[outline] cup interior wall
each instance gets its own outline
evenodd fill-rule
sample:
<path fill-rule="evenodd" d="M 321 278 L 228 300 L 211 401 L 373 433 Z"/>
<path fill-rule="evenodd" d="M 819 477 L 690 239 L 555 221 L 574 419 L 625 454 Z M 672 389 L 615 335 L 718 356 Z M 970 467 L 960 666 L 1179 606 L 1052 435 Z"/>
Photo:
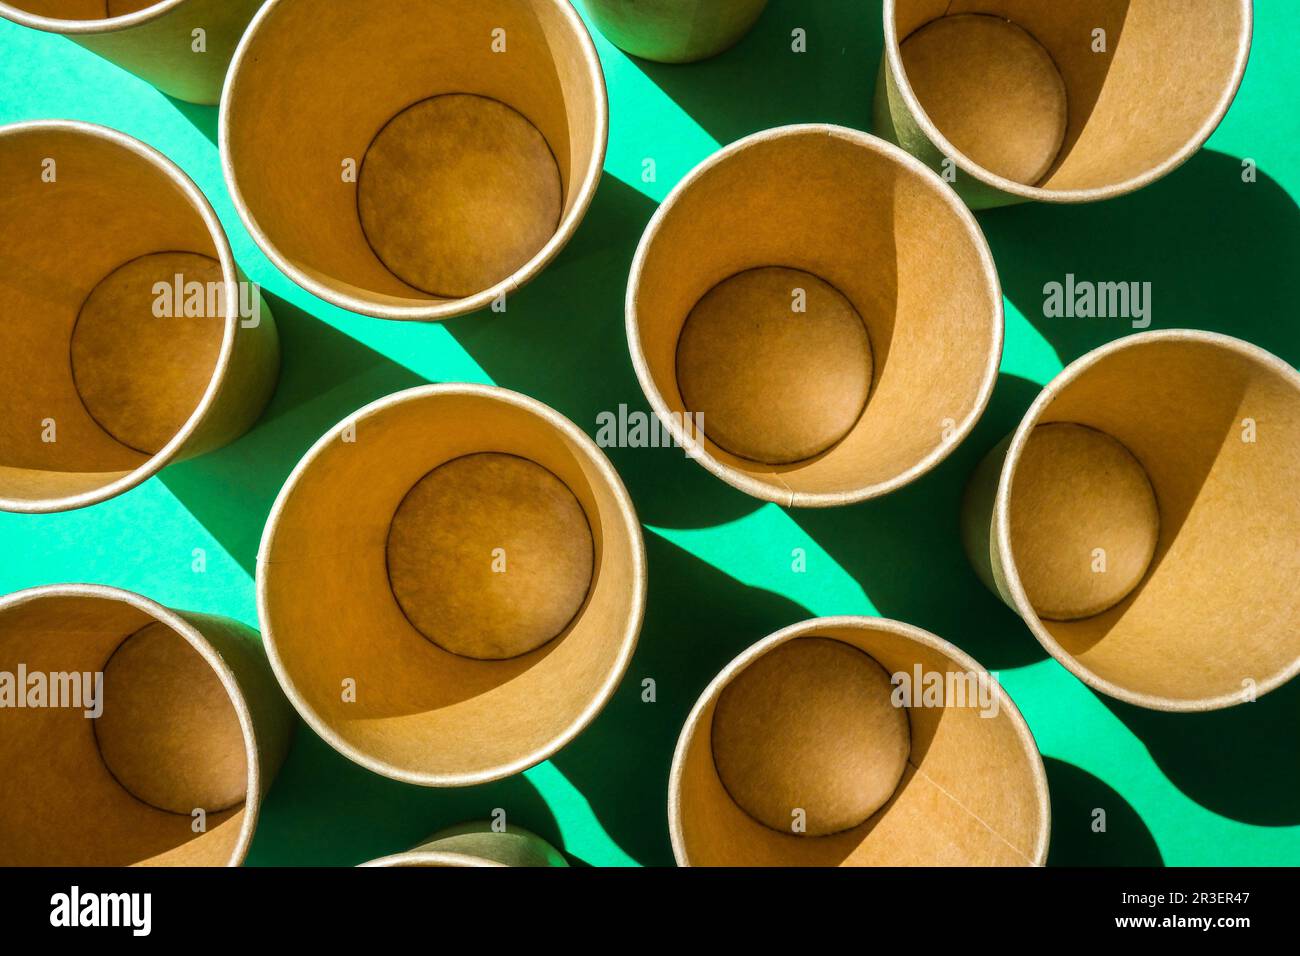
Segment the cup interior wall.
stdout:
<path fill-rule="evenodd" d="M 151 457 L 118 441 L 91 416 L 77 388 L 69 355 L 73 331 L 86 299 L 101 281 L 127 262 L 157 252 L 186 251 L 218 259 L 215 239 L 190 197 L 151 161 L 113 141 L 69 130 L 27 129 L 0 136 L 0 268 L 0 313 L 6 317 L 0 344 L 0 497 L 23 501 L 48 500 L 94 491 L 127 476 Z"/>
<path fill-rule="evenodd" d="M 614 490 L 585 452 L 536 413 L 498 400 L 472 395 L 440 395 L 390 405 L 356 420 L 356 444 L 331 439 L 288 492 L 263 554 L 265 622 L 283 669 L 306 706 L 354 749 L 410 774 L 485 774 L 543 749 L 573 725 L 617 667 L 635 604 L 637 547 Z M 444 462 L 482 451 L 520 456 L 547 468 L 572 491 L 586 515 L 595 547 L 593 576 L 585 604 L 563 634 L 531 652 L 506 660 L 478 660 L 444 651 L 411 625 L 394 596 L 386 567 L 386 543 L 393 514 L 412 485 Z M 356 682 L 355 702 L 345 701 L 340 689 L 348 678 Z"/>
<path fill-rule="evenodd" d="M 0 866 L 227 865 L 238 846 L 246 805 L 206 816 L 206 832 L 194 833 L 192 816 L 150 807 L 119 784 L 98 750 L 93 719 L 85 716 L 85 708 L 44 706 L 6 709 L 0 725 L 0 761 L 7 770 L 0 778 Z M 52 595 L 0 608 L 0 672 L 17 675 L 21 664 L 28 675 L 102 673 L 114 651 L 133 634 L 156 620 L 132 604 L 98 596 Z"/>
<path fill-rule="evenodd" d="M 563 190 L 561 230 L 569 221 L 593 156 L 605 146 L 598 139 L 597 120 L 604 92 L 593 79 L 583 39 L 555 0 L 444 0 L 432 6 L 423 0 L 371 0 L 362 6 L 325 0 L 283 0 L 260 23 L 229 89 L 229 161 L 246 208 L 272 246 L 297 269 L 335 292 L 394 307 L 424 306 L 442 299 L 408 285 L 386 268 L 369 244 L 358 214 L 356 176 L 346 172 L 359 169 L 372 142 L 389 121 L 416 103 L 444 94 L 471 94 L 496 100 L 521 113 L 546 139 L 558 167 Z"/>
<path fill-rule="evenodd" d="M 1239 71 L 1240 39 L 1248 27 L 1249 5 L 1228 0 L 983 0 L 896 0 L 894 25 L 899 43 L 924 25 L 945 15 L 984 14 L 1004 18 L 1024 29 L 1048 51 L 1066 85 L 1068 120 L 1064 143 L 1052 168 L 1036 185 L 1050 191 L 1098 189 L 1122 183 L 1152 171 L 1209 135 L 1203 127 L 1217 114 Z M 1100 46 L 1095 31 L 1104 31 L 1104 50 Z"/>
<path fill-rule="evenodd" d="M 1134 692 L 1174 700 L 1193 700 L 1241 693 L 1247 679 L 1258 684 L 1294 666 L 1300 657 L 1300 557 L 1295 546 L 1300 518 L 1300 390 L 1294 377 L 1238 351 L 1197 340 L 1155 340 L 1113 351 L 1064 386 L 1039 416 L 1037 423 L 1072 422 L 1092 427 L 1120 441 L 1141 463 L 1151 480 L 1160 513 L 1160 537 L 1146 578 L 1121 602 L 1103 613 L 1079 621 L 1032 620 L 1085 667 L 1107 681 Z"/>

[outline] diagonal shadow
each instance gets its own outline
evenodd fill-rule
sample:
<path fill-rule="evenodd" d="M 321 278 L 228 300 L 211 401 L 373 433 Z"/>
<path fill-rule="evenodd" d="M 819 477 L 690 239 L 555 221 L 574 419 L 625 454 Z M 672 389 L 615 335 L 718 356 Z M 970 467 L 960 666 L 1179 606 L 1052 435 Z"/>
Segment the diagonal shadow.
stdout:
<path fill-rule="evenodd" d="M 1227 333 L 1259 345 L 1294 365 L 1300 364 L 1300 322 L 1296 321 L 1295 303 L 1300 293 L 1300 210 L 1283 188 L 1260 170 L 1254 183 L 1243 182 L 1243 160 L 1204 149 L 1180 169 L 1147 188 L 1112 201 L 1072 206 L 1030 204 L 982 212 L 978 216 L 991 246 L 1006 295 L 1055 348 L 1064 364 L 1113 339 L 1136 331 L 1126 319 L 1044 318 L 1044 286 L 1073 274 L 1077 280 L 1151 282 L 1151 329 L 1190 328 Z"/>
<path fill-rule="evenodd" d="M 709 60 L 683 65 L 662 64 L 631 58 L 641 71 L 722 145 L 759 130 L 795 123 L 827 122 L 863 130 L 870 129 L 872 96 L 876 69 L 882 50 L 881 3 L 858 0 L 818 0 L 772 0 L 752 31 L 733 48 Z M 806 31 L 807 53 L 793 51 L 795 29 Z"/>
<path fill-rule="evenodd" d="M 912 484 L 881 498 L 837 509 L 789 509 L 790 516 L 861 584 L 880 615 L 920 626 L 961 647 L 990 670 L 1020 667 L 1048 656 L 1017 615 L 981 583 L 965 556 L 960 535 L 960 508 L 967 480 L 983 456 L 1017 425 L 1041 387 L 1017 376 L 1001 374 L 987 410 L 970 436 L 937 468 Z"/>
<path fill-rule="evenodd" d="M 1294 680 L 1253 702 L 1202 714 L 1167 713 L 1135 707 L 1102 695 L 1097 696 L 1146 746 L 1152 758 L 1169 780 L 1188 797 L 1216 814 L 1258 826 L 1300 826 L 1300 680 Z"/>
<path fill-rule="evenodd" d="M 416 787 L 374 774 L 337 753 L 305 726 L 299 723 L 296 741 L 263 806 L 247 862 L 250 866 L 350 866 L 412 848 L 437 831 L 460 823 L 491 818 L 496 808 L 504 809 L 508 820 L 528 828 L 560 848 L 559 830 L 550 810 L 530 782 L 521 775 L 475 787 L 444 789 Z"/>
<path fill-rule="evenodd" d="M 666 822 L 667 786 L 673 751 L 691 708 L 710 681 L 742 650 L 778 629 L 812 616 L 806 609 L 774 593 L 746 586 L 652 533 L 646 537 L 649 579 L 652 583 L 649 605 L 637 650 L 623 682 L 603 712 L 584 733 L 552 760 L 583 793 L 607 832 L 632 857 L 645 865 L 674 865 Z M 654 681 L 654 702 L 644 700 L 646 678 Z"/>
<path fill-rule="evenodd" d="M 482 312 L 447 321 L 448 330 L 498 385 L 520 391 L 554 407 L 595 437 L 601 412 L 618 413 L 620 404 L 649 417 L 653 415 L 632 367 L 624 323 L 626 287 L 636 247 L 656 204 L 608 173 L 602 180 L 586 218 L 569 246 L 537 279 L 510 297 L 505 314 Z M 722 524 L 754 511 L 762 504 L 718 480 L 679 449 L 615 448 L 605 449 L 630 491 L 642 521 L 662 527 L 685 528 Z"/>
<path fill-rule="evenodd" d="M 1048 866 L 1162 866 L 1163 859 L 1154 838 L 1134 808 L 1106 783 L 1075 765 L 1050 757 L 1044 759 L 1050 789 L 1052 830 L 1048 859 Z"/>
<path fill-rule="evenodd" d="M 230 446 L 169 468 L 160 475 L 163 483 L 241 565 L 253 576 L 262 530 L 276 496 L 295 465 L 324 432 L 364 404 L 399 390 L 425 383 L 421 377 L 322 322 L 283 299 L 264 293 L 280 334 L 282 363 L 279 385 L 265 414 L 251 431 Z"/>

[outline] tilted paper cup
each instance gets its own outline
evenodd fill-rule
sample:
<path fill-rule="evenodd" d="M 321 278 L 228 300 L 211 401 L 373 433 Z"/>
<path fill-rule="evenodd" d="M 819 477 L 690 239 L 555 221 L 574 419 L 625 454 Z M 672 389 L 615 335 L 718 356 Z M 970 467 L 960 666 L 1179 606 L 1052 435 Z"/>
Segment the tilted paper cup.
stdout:
<path fill-rule="evenodd" d="M 676 746 L 669 783 L 670 834 L 677 863 L 684 866 L 770 866 L 1043 865 L 1048 850 L 1050 812 L 1045 770 L 1029 728 L 995 678 L 956 647 L 916 627 L 880 618 L 836 617 L 810 620 L 781 630 L 747 649 L 717 676 L 694 706 Z M 823 835 L 760 821 L 741 805 L 764 795 L 785 796 L 784 820 L 793 821 L 805 810 L 810 825 L 819 809 L 859 806 L 864 813 L 876 802 L 874 783 L 884 783 L 888 802 L 855 825 Z M 880 762 L 877 727 L 890 706 L 906 708 L 905 760 Z M 840 677 L 844 656 L 861 658 L 890 677 L 884 687 L 858 693 Z M 804 650 L 819 645 L 838 648 L 838 657 L 823 661 Z M 757 684 L 746 689 L 744 683 L 761 670 Z M 741 712 L 722 714 L 726 706 L 740 706 Z M 778 654 L 784 657 L 770 668 L 764 664 Z"/>
<path fill-rule="evenodd" d="M 169 463 L 221 447 L 244 433 L 261 413 L 275 386 L 280 359 L 276 327 L 257 290 L 243 279 L 217 217 L 195 185 L 169 160 L 140 142 L 104 127 L 62 121 L 25 123 L 0 128 L 0 313 L 6 317 L 0 332 L 0 509 L 21 512 L 63 511 L 100 502 L 137 486 Z"/>
<path fill-rule="evenodd" d="M 708 58 L 729 49 L 748 33 L 766 8 L 768 0 L 583 0 L 585 7 L 600 30 L 611 42 L 629 54 L 645 59 L 667 63 L 688 63 Z"/>
<path fill-rule="evenodd" d="M 423 844 L 409 851 L 373 860 L 360 865 L 367 867 L 567 867 L 568 863 L 560 852 L 540 837 L 525 828 L 510 825 L 503 831 L 494 830 L 490 821 L 466 824 L 440 831 Z"/>
<path fill-rule="evenodd" d="M 238 41 L 263 0 L 0 0 L 0 16 L 29 27 L 66 36 L 107 60 L 139 76 L 170 96 L 197 104 L 214 105 L 219 101 L 226 72 Z"/>
<path fill-rule="evenodd" d="M 406 390 L 371 404 L 324 436 L 297 467 L 278 498 L 263 536 L 258 567 L 259 612 L 272 664 L 290 699 L 319 735 L 351 760 L 394 779 L 430 786 L 459 786 L 499 779 L 544 760 L 583 730 L 613 693 L 632 655 L 644 608 L 645 566 L 641 530 L 626 490 L 606 458 L 589 438 L 554 410 L 516 393 L 482 385 L 435 385 Z"/>
<path fill-rule="evenodd" d="M 729 145 L 689 173 L 652 217 L 633 262 L 626 303 L 628 339 L 635 370 L 651 405 L 679 444 L 694 448 L 698 460 L 715 475 L 749 494 L 787 506 L 832 506 L 864 500 L 898 488 L 935 466 L 967 435 L 984 409 L 996 379 L 1003 338 L 1001 290 L 986 242 L 972 215 L 937 177 L 895 146 L 846 128 L 811 124 L 770 130 Z"/>
<path fill-rule="evenodd" d="M 437 320 L 491 306 L 535 276 L 571 238 L 591 202 L 601 175 L 608 125 L 604 79 L 591 37 L 568 0 L 375 0 L 359 6 L 327 0 L 270 0 L 256 18 L 237 53 L 223 100 L 221 142 L 225 173 L 236 207 L 258 244 L 287 275 L 314 294 L 342 308 L 388 319 Z"/>
<path fill-rule="evenodd" d="M 246 855 L 257 822 L 259 806 L 287 751 L 293 724 L 292 712 L 276 685 L 254 631 L 229 619 L 171 610 L 131 592 L 91 584 L 39 587 L 0 598 L 0 676 L 10 693 L 0 693 L 0 756 L 7 770 L 0 778 L 0 866 L 239 865 Z M 45 697 L 33 696 L 43 681 Z"/>
<path fill-rule="evenodd" d="M 1086 202 L 1114 197 L 1145 186 L 1177 168 L 1204 144 L 1226 113 L 1242 80 L 1251 44 L 1252 0 L 955 0 L 884 0 L 885 47 L 874 101 L 875 129 L 937 170 L 955 173 L 954 187 L 974 209 L 1025 201 Z"/>
<path fill-rule="evenodd" d="M 1300 673 L 1300 551 L 1295 547 L 1300 523 L 1300 376 L 1285 362 L 1246 342 L 1213 333 L 1179 330 L 1134 334 L 1089 353 L 1069 366 L 1045 388 L 1014 433 L 988 456 L 970 480 L 962 524 L 968 554 L 979 575 L 1023 618 L 1035 636 L 1056 659 L 1093 689 L 1137 706 L 1172 711 L 1208 711 L 1255 698 Z M 1123 447 L 1150 482 L 1148 491 L 1129 477 L 1131 466 L 1095 468 L 1044 437 L 1045 431 L 1082 427 Z M 1103 588 L 1105 607 L 1089 616 L 1047 614 L 1031 600 L 1033 590 L 1095 612 L 1097 588 L 1087 578 L 1114 575 L 1118 565 L 1121 581 Z M 1155 528 L 1145 529 L 1146 498 L 1155 497 Z M 1081 467 L 1086 473 L 1078 488 L 1060 495 Z M 1083 526 L 1095 541 L 1075 532 Z"/>

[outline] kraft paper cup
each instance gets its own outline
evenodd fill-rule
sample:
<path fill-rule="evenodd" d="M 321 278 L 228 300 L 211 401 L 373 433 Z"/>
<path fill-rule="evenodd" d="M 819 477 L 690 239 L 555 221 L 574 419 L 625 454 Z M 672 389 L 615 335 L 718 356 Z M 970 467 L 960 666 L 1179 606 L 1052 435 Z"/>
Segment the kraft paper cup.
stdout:
<path fill-rule="evenodd" d="M 806 621 L 781 630 L 747 649 L 714 679 L 693 708 L 676 746 L 669 783 L 670 833 L 676 861 L 683 866 L 986 866 L 1043 865 L 1048 850 L 1050 813 L 1045 769 L 1030 731 L 1010 698 L 980 665 L 951 644 L 910 625 L 879 618 L 833 617 Z M 927 680 L 952 684 L 948 694 L 902 696 L 905 685 L 925 689 Z M 796 812 L 804 813 L 803 830 L 796 833 Z"/>
<path fill-rule="evenodd" d="M 1203 711 L 1228 707 L 1272 690 L 1300 672 L 1300 554 L 1295 546 L 1300 527 L 1300 374 L 1275 356 L 1240 340 L 1206 332 L 1176 330 L 1135 334 L 1086 354 L 1047 385 L 1014 433 L 990 453 L 972 477 L 962 515 L 967 552 L 981 578 L 1020 615 L 1043 646 L 1070 671 L 1095 690 L 1134 705 L 1168 711 Z"/>
<path fill-rule="evenodd" d="M 226 72 L 238 40 L 263 0 L 0 0 L 0 15 L 24 26 L 62 35 L 140 77 L 172 97 L 203 105 L 215 105 L 219 100 Z"/>
<path fill-rule="evenodd" d="M 768 0 L 584 0 L 584 6 L 599 29 L 612 43 L 633 56 L 664 63 L 688 63 L 712 57 L 732 47 L 750 31 L 766 8 Z"/>
<path fill-rule="evenodd" d="M 493 829 L 490 821 L 465 824 L 439 832 L 423 844 L 409 851 L 373 860 L 360 865 L 367 867 L 566 867 L 568 863 L 560 852 L 540 837 L 525 828 L 510 825 L 501 833 Z"/>
<path fill-rule="evenodd" d="M 114 130 L 79 122 L 57 121 L 0 126 L 0 313 L 6 317 L 0 332 L 0 510 L 51 513 L 98 503 L 137 486 L 167 465 L 223 446 L 244 433 L 259 416 L 275 387 L 279 362 L 278 338 L 272 317 L 234 262 L 230 245 L 210 204 L 182 171 L 155 150 Z"/>
<path fill-rule="evenodd" d="M 258 15 L 237 52 L 223 100 L 220 137 L 225 175 L 236 207 L 254 238 L 280 269 L 313 294 L 343 308 L 387 319 L 438 320 L 492 306 L 538 274 L 571 238 L 591 202 L 601 175 L 609 125 L 604 79 L 591 37 L 568 0 L 370 0 L 362 6 L 325 0 L 270 0 Z M 411 208 L 433 211 L 412 217 Z"/>
<path fill-rule="evenodd" d="M 1252 0 L 1065 0 L 1051 3 L 1021 0 L 884 0 L 884 51 L 874 101 L 874 129 L 938 170 L 955 172 L 954 187 L 974 209 L 1025 201 L 1088 202 L 1119 196 L 1145 186 L 1177 168 L 1204 144 L 1226 113 L 1242 80 L 1252 40 Z"/>
<path fill-rule="evenodd" d="M 633 653 L 645 603 L 645 563 L 640 527 L 627 493 L 607 459 L 588 437 L 555 411 L 525 396 L 494 387 L 456 384 L 418 387 L 373 402 L 324 436 L 296 468 L 276 502 L 263 537 L 258 568 L 259 613 L 272 665 L 291 701 L 320 736 L 356 763 L 395 779 L 428 786 L 461 786 L 499 779 L 543 761 L 582 731 L 612 695 Z"/>
<path fill-rule="evenodd" d="M 1001 289 L 985 239 L 971 214 L 936 176 L 898 148 L 862 133 L 831 125 L 781 127 L 741 139 L 702 163 L 675 188 L 648 225 L 633 262 L 626 303 L 627 331 L 634 368 L 651 405 L 671 434 L 714 474 L 748 494 L 789 506 L 834 506 L 868 499 L 901 487 L 936 465 L 967 435 L 988 403 L 1001 357 L 1003 326 Z"/>
<path fill-rule="evenodd" d="M 293 714 L 277 687 L 254 631 L 230 619 L 169 609 L 137 594 L 98 585 L 69 584 L 35 588 L 0 597 L 0 674 L 12 682 L 24 673 L 30 691 L 34 674 L 43 674 L 50 696 L 0 708 L 0 757 L 7 771 L 0 779 L 0 866 L 239 865 L 245 857 L 257 822 L 259 806 L 288 750 Z M 86 717 L 89 696 L 74 696 L 65 678 L 100 674 L 99 716 Z M 65 688 L 54 701 L 56 681 Z"/>

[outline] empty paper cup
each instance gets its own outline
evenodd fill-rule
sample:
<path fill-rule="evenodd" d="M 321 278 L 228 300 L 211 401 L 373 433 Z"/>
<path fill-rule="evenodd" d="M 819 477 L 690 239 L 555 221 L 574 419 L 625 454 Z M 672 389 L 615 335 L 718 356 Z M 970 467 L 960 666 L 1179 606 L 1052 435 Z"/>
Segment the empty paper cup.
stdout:
<path fill-rule="evenodd" d="M 1252 0 L 884 0 L 885 47 L 874 101 L 875 130 L 943 173 L 974 209 L 1023 201 L 1084 202 L 1114 197 L 1145 186 L 1177 168 L 1202 146 L 1227 112 L 1244 75 L 1252 34 Z"/>
<path fill-rule="evenodd" d="M 7 771 L 0 777 L 0 866 L 239 865 L 252 840 L 261 801 L 285 756 L 293 724 L 292 712 L 276 684 L 254 631 L 230 619 L 168 609 L 135 593 L 94 585 L 58 585 L 23 591 L 0 598 L 0 757 Z"/>
<path fill-rule="evenodd" d="M 644 608 L 645 564 L 640 528 L 629 497 L 608 460 L 590 439 L 556 411 L 516 393 L 488 386 L 438 385 L 409 389 L 369 405 L 322 437 L 294 471 L 274 506 L 261 545 L 258 572 L 259 611 L 271 661 L 290 699 L 319 735 L 351 760 L 394 779 L 430 786 L 460 786 L 498 779 L 541 762 L 577 735 L 609 700 L 632 655 Z"/>
<path fill-rule="evenodd" d="M 21 512 L 62 511 L 97 503 L 137 486 L 171 462 L 213 450 L 237 438 L 256 421 L 274 389 L 280 360 L 276 328 L 255 287 L 243 280 L 216 214 L 191 180 L 161 154 L 120 132 L 77 122 L 36 122 L 0 127 L 0 312 L 6 319 L 0 330 L 0 509 Z"/>
<path fill-rule="evenodd" d="M 495 830 L 492 823 L 486 821 L 461 825 L 440 832 L 421 845 L 409 851 L 380 858 L 361 865 L 367 867 L 566 867 L 568 863 L 560 852 L 540 837 L 524 828 L 511 825 L 502 831 Z"/>
<path fill-rule="evenodd" d="M 994 676 L 956 647 L 916 627 L 880 618 L 836 617 L 806 621 L 773 634 L 743 652 L 714 679 L 693 708 L 676 747 L 669 783 L 670 834 L 677 863 L 684 866 L 986 866 L 1043 865 L 1051 827 L 1045 770 L 1029 728 Z"/>
<path fill-rule="evenodd" d="M 212 105 L 219 101 L 225 74 L 238 41 L 263 0 L 0 0 L 0 16 L 29 27 L 66 36 L 107 60 L 139 76 L 170 96 L 193 103 Z"/>
<path fill-rule="evenodd" d="M 592 199 L 601 175 L 609 122 L 603 76 L 590 35 L 568 0 L 372 0 L 360 5 L 326 0 L 270 0 L 255 20 L 236 55 L 223 101 L 220 138 L 226 178 L 237 209 L 257 242 L 282 271 L 315 295 L 344 308 L 388 319 L 437 320 L 493 305 L 535 276 L 571 238 Z"/>
<path fill-rule="evenodd" d="M 611 42 L 629 54 L 649 60 L 667 63 L 686 63 L 705 59 L 729 49 L 748 33 L 766 8 L 768 0 L 584 0 L 584 6 L 599 29 Z"/>
<path fill-rule="evenodd" d="M 1237 339 L 1205 332 L 1169 331 L 1134 334 L 1087 354 L 1067 368 L 1043 390 L 1014 433 L 991 452 L 973 475 L 964 507 L 963 526 L 967 552 L 980 577 L 1019 614 L 1049 653 L 1091 688 L 1137 706 L 1173 711 L 1206 711 L 1253 699 L 1300 673 L 1300 553 L 1296 547 L 1300 522 L 1300 375 L 1275 356 Z"/>
<path fill-rule="evenodd" d="M 1002 302 L 999 283 L 986 242 L 972 215 L 937 177 L 901 150 L 871 136 L 835 126 L 813 125 L 778 128 L 743 139 L 707 159 L 678 185 L 652 218 L 635 256 L 627 296 L 627 332 L 635 370 L 650 403 L 671 434 L 714 474 L 750 495 L 789 506 L 830 506 L 864 500 L 898 488 L 935 466 L 967 435 L 984 409 L 996 379 L 1002 346 Z"/>

